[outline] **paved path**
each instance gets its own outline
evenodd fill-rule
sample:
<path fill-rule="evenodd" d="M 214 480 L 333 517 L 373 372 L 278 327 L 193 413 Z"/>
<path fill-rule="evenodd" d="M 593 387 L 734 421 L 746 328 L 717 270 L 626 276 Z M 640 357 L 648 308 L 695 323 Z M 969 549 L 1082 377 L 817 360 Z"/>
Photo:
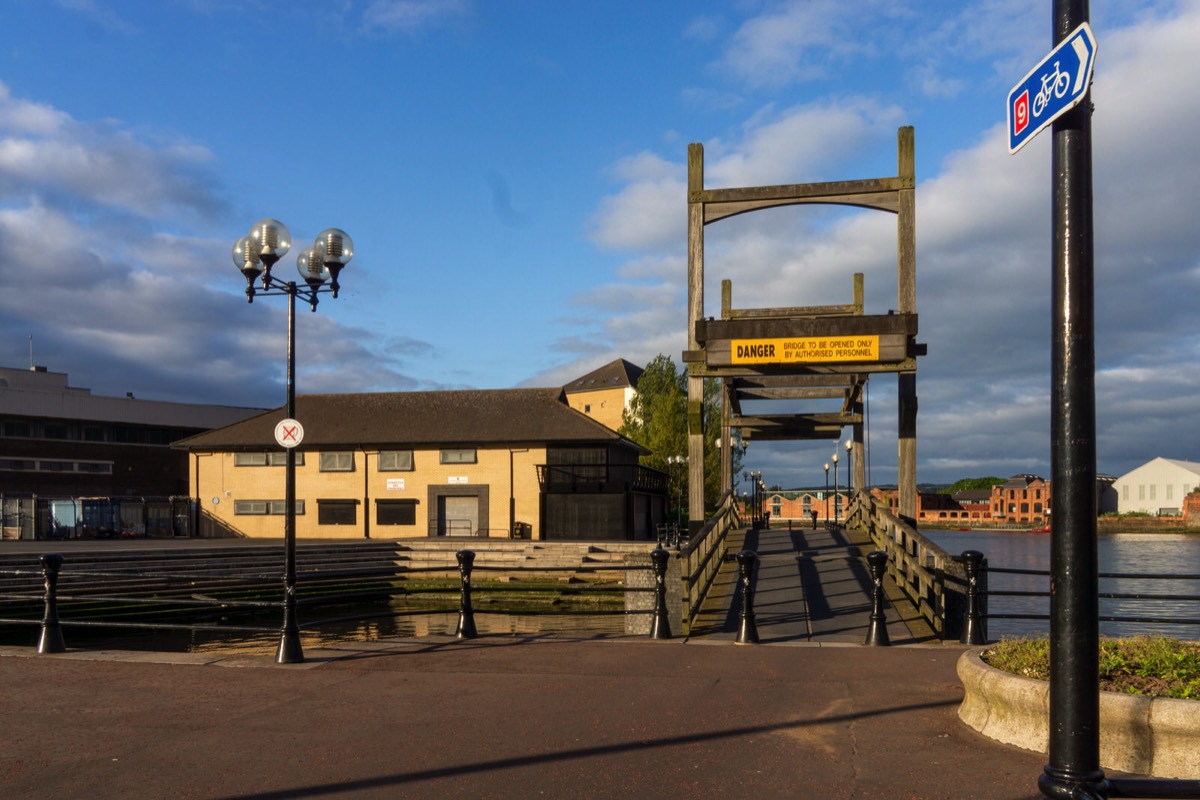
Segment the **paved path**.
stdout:
<path fill-rule="evenodd" d="M 764 644 L 807 642 L 814 643 L 862 644 L 866 638 L 872 606 L 871 595 L 872 583 L 864 558 L 871 545 L 865 534 L 841 529 L 775 528 L 743 531 L 744 539 L 733 546 L 756 552 L 759 558 L 755 571 L 753 604 L 760 641 Z M 738 631 L 742 607 L 735 565 L 729 565 L 718 578 L 712 597 L 698 620 L 694 636 L 732 641 Z M 936 641 L 936 637 L 889 583 L 885 610 L 889 640 L 896 645 Z"/>
<path fill-rule="evenodd" d="M 7 798 L 247 798 L 656 798 L 919 798 L 1025 800 L 1033 798 L 1046 757 L 987 740 L 956 719 L 962 693 L 954 669 L 961 647 L 759 646 L 671 642 L 489 637 L 465 643 L 446 638 L 357 644 L 307 652 L 303 665 L 273 665 L 270 655 L 232 656 L 89 652 L 42 656 L 0 647 L 0 696 L 4 740 L 0 750 L 0 796 Z"/>
<path fill-rule="evenodd" d="M 897 604 L 887 608 L 892 647 L 863 647 L 870 609 L 867 574 L 859 556 L 865 544 L 840 531 L 747 531 L 740 546 L 760 552 L 756 607 L 761 646 L 732 646 L 741 608 L 729 569 L 691 639 L 657 642 L 646 639 L 572 639 L 561 636 L 487 636 L 471 641 L 432 637 L 305 648 L 305 664 L 276 666 L 272 650 L 239 655 L 78 651 L 39 657 L 28 648 L 0 648 L 0 798 L 180 798 L 271 800 L 286 798 L 801 798 L 895 798 L 1032 800 L 1046 757 L 987 740 L 956 719 L 962 692 L 954 667 L 964 648 L 932 642 Z"/>

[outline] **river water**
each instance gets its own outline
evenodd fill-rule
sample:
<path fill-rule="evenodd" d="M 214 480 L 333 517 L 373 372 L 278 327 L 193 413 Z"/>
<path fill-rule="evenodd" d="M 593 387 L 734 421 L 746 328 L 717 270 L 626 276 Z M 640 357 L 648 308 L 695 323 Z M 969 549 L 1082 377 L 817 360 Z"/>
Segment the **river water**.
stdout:
<path fill-rule="evenodd" d="M 1100 594 L 1168 595 L 1184 599 L 1100 599 L 1100 633 L 1105 636 L 1162 635 L 1189 640 L 1200 640 L 1200 534 L 1104 533 L 1098 536 L 1098 565 L 1101 576 L 1106 573 L 1192 576 L 1188 579 L 1153 580 L 1138 578 L 1100 578 Z M 974 531 L 926 530 L 922 533 L 953 555 L 972 548 L 987 555 L 989 568 L 1050 570 L 1050 535 L 1015 531 L 978 530 Z M 1049 598 L 991 596 L 988 600 L 988 639 L 1049 633 L 1048 620 L 994 618 L 998 614 L 1049 614 Z M 989 572 L 989 590 L 1049 592 L 1048 575 L 1017 575 Z M 1165 623 L 1105 621 L 1104 617 L 1159 618 L 1180 622 Z"/>

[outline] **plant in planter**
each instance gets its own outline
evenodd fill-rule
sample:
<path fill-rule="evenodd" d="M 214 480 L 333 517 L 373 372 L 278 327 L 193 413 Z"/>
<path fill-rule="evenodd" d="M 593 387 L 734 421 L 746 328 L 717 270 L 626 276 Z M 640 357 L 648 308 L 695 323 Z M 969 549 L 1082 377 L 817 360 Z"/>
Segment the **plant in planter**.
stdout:
<path fill-rule="evenodd" d="M 1101 676 L 1100 709 L 1100 761 L 1103 768 L 1167 778 L 1200 778 L 1200 644 L 1155 637 L 1139 637 L 1131 639 L 1102 641 L 1099 662 Z M 958 661 L 958 673 L 966 693 L 958 715 L 964 723 L 992 739 L 1046 753 L 1049 736 L 1049 644 L 1045 639 L 1006 640 L 987 648 L 966 650 Z"/>

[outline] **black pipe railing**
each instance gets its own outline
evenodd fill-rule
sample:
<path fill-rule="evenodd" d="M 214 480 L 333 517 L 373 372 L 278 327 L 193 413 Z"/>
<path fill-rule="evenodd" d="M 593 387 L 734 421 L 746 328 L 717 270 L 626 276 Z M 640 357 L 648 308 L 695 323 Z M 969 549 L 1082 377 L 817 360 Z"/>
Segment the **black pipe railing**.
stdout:
<path fill-rule="evenodd" d="M 1003 597 L 1049 599 L 1051 595 L 1049 587 L 1050 571 L 1024 568 L 1007 568 L 990 566 L 983 554 L 976 551 L 965 551 L 959 559 L 967 566 L 967 605 L 963 628 L 963 643 L 984 644 L 987 640 L 987 621 L 1003 619 L 1016 620 L 1050 620 L 1050 612 L 992 610 L 989 599 Z M 1193 603 L 1198 605 L 1195 612 L 1179 616 L 1139 615 L 1099 613 L 1098 622 L 1105 623 L 1197 626 L 1200 622 L 1200 594 L 1183 594 L 1163 593 L 1156 591 L 1099 591 L 1098 598 L 1102 601 L 1107 600 L 1145 602 Z M 1157 583 L 1200 582 L 1200 574 L 1138 573 L 1099 572 L 1099 581 L 1133 580 L 1152 581 Z M 990 575 L 1016 575 L 1033 576 L 1046 579 L 1046 589 L 1007 589 L 991 588 Z"/>
<path fill-rule="evenodd" d="M 160 631 L 184 631 L 246 635 L 278 632 L 278 628 L 247 622 L 195 621 L 204 617 L 260 616 L 265 611 L 281 608 L 277 572 L 177 572 L 130 570 L 72 570 L 58 554 L 43 555 L 41 569 L 0 569 L 0 603 L 7 608 L 0 625 L 43 627 L 39 652 L 61 652 L 63 627 Z M 331 616 L 299 623 L 303 631 L 359 621 L 454 613 L 453 594 L 459 594 L 459 633 L 472 633 L 474 614 L 545 615 L 563 616 L 656 615 L 659 609 L 563 607 L 538 609 L 512 604 L 479 609 L 471 607 L 470 573 L 602 575 L 607 572 L 656 569 L 654 564 L 563 564 L 532 566 L 469 564 L 465 571 L 461 561 L 469 551 L 460 551 L 457 564 L 432 564 L 416 567 L 394 565 L 345 569 L 316 567 L 298 572 L 296 606 L 310 608 L 329 607 L 421 596 L 446 596 L 446 602 L 427 606 Z M 490 584 L 478 591 L 501 596 L 506 594 L 566 596 L 645 593 L 657 590 L 619 584 L 611 585 Z M 403 586 L 407 578 L 424 575 L 445 579 L 444 585 Z M 461 579 L 458 586 L 451 579 L 456 572 Z M 44 591 L 37 591 L 37 582 L 44 582 Z"/>

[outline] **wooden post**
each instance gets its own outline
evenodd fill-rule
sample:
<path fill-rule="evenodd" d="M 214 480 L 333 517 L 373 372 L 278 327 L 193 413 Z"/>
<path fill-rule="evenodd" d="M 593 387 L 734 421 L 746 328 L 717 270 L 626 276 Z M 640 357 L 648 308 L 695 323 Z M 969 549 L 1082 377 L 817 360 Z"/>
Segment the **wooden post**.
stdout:
<path fill-rule="evenodd" d="M 903 183 L 898 193 L 897 235 L 898 243 L 898 311 L 902 314 L 916 314 L 915 177 L 915 152 L 914 129 L 909 125 L 898 130 L 898 176 Z M 898 463 L 899 515 L 914 519 L 917 515 L 917 499 L 916 480 L 917 446 L 916 428 L 917 404 L 916 376 L 915 372 L 898 374 Z"/>
<path fill-rule="evenodd" d="M 699 198 L 703 190 L 704 153 L 702 143 L 689 144 L 688 156 L 688 349 L 693 352 L 701 348 L 696 333 L 696 324 L 703 318 L 704 304 L 703 290 L 704 282 L 704 202 Z M 703 376 L 694 374 L 690 366 L 687 380 L 688 396 L 688 491 L 689 535 L 702 527 L 704 518 L 704 441 L 701 410 L 703 403 Z"/>

